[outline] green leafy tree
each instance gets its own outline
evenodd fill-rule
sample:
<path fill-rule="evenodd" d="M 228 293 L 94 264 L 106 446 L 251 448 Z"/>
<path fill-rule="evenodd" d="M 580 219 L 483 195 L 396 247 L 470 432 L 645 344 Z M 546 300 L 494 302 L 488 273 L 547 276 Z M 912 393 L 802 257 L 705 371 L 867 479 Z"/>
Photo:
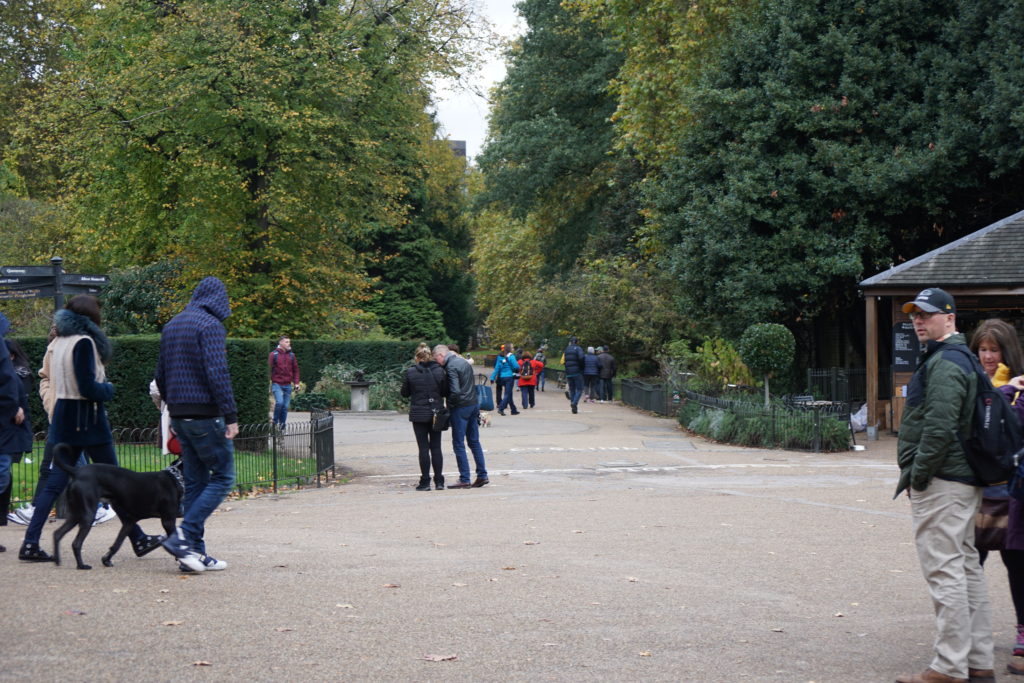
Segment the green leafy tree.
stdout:
<path fill-rule="evenodd" d="M 902 0 L 872 3 L 832 0 L 812 6 L 793 0 L 769 0 L 736 23 L 708 57 L 707 65 L 680 93 L 693 123 L 681 129 L 676 154 L 648 195 L 660 236 L 669 247 L 664 262 L 679 279 L 682 308 L 733 337 L 753 321 L 774 320 L 798 329 L 853 306 L 857 279 L 924 252 L 1024 207 L 1024 181 L 1017 142 L 1021 139 L 1019 71 L 1009 66 L 1021 51 L 1010 41 L 1005 24 L 1021 14 L 1019 3 L 1000 2 L 981 7 L 978 3 L 946 1 L 926 6 Z"/>
<path fill-rule="evenodd" d="M 793 363 L 795 351 L 795 339 L 791 331 L 783 325 L 772 323 L 758 323 L 750 326 L 744 331 L 737 345 L 738 350 L 744 364 L 754 373 L 764 377 L 765 399 L 765 406 L 770 406 L 769 381 L 771 377 L 780 375 L 788 371 Z"/>
<path fill-rule="evenodd" d="M 109 285 L 101 291 L 100 298 L 103 308 L 104 326 L 108 333 L 114 335 L 158 333 L 164 324 L 179 311 L 187 301 L 191 292 L 180 289 L 178 282 L 181 264 L 177 262 L 159 262 L 145 267 L 132 267 L 112 273 Z"/>
<path fill-rule="evenodd" d="M 66 229 L 53 242 L 65 241 L 89 267 L 102 268 L 177 259 L 183 264 L 180 282 L 187 289 L 203 275 L 216 274 L 226 281 L 235 311 L 227 321 L 233 335 L 255 335 L 286 328 L 309 336 L 345 334 L 334 326 L 339 308 L 355 317 L 372 293 L 362 258 L 352 246 L 367 226 L 401 227 L 407 220 L 408 163 L 418 163 L 422 140 L 434 131 L 425 111 L 427 78 L 462 66 L 469 57 L 474 24 L 463 5 L 445 0 L 351 0 L 342 3 L 229 0 L 182 0 L 170 4 L 112 0 L 82 11 L 64 48 L 62 69 L 46 78 L 37 97 L 21 110 L 25 120 L 18 142 L 37 164 L 59 168 Z"/>

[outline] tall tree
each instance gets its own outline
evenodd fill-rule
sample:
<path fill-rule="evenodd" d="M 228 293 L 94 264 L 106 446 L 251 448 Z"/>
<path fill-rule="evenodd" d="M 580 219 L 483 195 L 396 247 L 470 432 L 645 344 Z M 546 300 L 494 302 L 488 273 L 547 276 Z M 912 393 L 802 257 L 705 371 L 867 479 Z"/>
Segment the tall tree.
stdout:
<path fill-rule="evenodd" d="M 1020 48 L 1012 46 L 1003 23 L 1020 15 L 1020 2 L 981 3 L 949 0 L 925 6 L 906 0 L 864 3 L 853 0 L 825 0 L 811 5 L 795 0 L 769 0 L 731 31 L 695 82 L 683 89 L 682 98 L 694 121 L 679 132 L 678 153 L 650 194 L 666 244 L 672 245 L 666 262 L 681 284 L 682 307 L 734 336 L 754 322 L 777 321 L 796 327 L 845 308 L 853 299 L 858 279 L 941 244 L 1024 207 L 1024 185 L 1019 150 L 1007 150 L 1003 140 L 1020 140 L 1019 93 L 1010 93 L 1010 64 Z"/>
<path fill-rule="evenodd" d="M 74 40 L 68 43 L 64 69 L 47 80 L 40 96 L 24 112 L 21 144 L 61 169 L 61 202 L 73 227 L 60 236 L 92 266 L 145 264 L 174 258 L 183 264 L 182 281 L 216 273 L 227 282 L 236 311 L 229 321 L 234 334 L 264 334 L 269 330 L 329 335 L 338 309 L 358 309 L 370 295 L 362 261 L 351 245 L 369 225 L 401 226 L 406 221 L 404 160 L 414 156 L 430 123 L 424 111 L 424 78 L 460 66 L 470 52 L 471 18 L 462 4 L 447 0 L 350 0 L 340 3 L 306 0 L 181 0 L 172 3 L 114 0 L 93 6 L 77 20 Z"/>

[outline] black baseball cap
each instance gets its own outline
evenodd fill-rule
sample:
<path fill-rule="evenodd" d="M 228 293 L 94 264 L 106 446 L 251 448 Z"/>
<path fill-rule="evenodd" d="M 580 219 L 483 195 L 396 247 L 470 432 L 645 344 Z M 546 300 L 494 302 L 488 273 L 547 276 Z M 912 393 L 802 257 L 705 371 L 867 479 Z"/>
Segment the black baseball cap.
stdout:
<path fill-rule="evenodd" d="M 956 314 L 955 303 L 953 297 L 947 292 L 939 288 L 928 288 L 920 292 L 914 300 L 903 304 L 901 309 L 905 313 L 910 313 L 915 307 L 923 311 L 931 313 Z"/>

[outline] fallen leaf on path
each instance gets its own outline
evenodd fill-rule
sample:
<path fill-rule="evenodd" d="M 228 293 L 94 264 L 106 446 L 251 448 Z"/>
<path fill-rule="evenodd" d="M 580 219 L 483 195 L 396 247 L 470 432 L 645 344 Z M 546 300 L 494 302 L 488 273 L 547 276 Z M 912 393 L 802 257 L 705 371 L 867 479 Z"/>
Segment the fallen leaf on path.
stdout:
<path fill-rule="evenodd" d="M 573 530 L 572 533 L 579 534 L 581 534 L 586 533 L 582 530 Z"/>
<path fill-rule="evenodd" d="M 639 579 L 635 577 L 626 577 L 627 581 L 635 583 L 635 582 L 639 582 Z"/>
<path fill-rule="evenodd" d="M 167 626 L 176 626 L 180 625 L 184 622 L 182 621 L 179 620 L 175 621 L 166 621 L 162 623 L 162 625 Z"/>
<path fill-rule="evenodd" d="M 771 631 L 774 632 L 782 633 L 785 631 L 781 628 L 772 628 Z"/>
<path fill-rule="evenodd" d="M 469 584 L 463 583 L 453 583 L 452 586 L 457 587 L 465 587 Z"/>
<path fill-rule="evenodd" d="M 843 613 L 839 612 L 833 615 L 836 617 L 843 617 L 844 615 Z"/>
<path fill-rule="evenodd" d="M 340 603 L 335 605 L 337 606 L 335 607 L 346 609 L 354 609 L 354 607 L 352 604 L 344 603 L 345 604 Z"/>
<path fill-rule="evenodd" d="M 87 614 L 84 611 L 71 609 L 72 610 L 65 610 L 65 614 L 76 616 L 81 616 Z"/>
<path fill-rule="evenodd" d="M 526 541 L 525 540 L 524 545 L 537 545 L 541 543 L 538 541 Z"/>
<path fill-rule="evenodd" d="M 506 566 L 501 569 L 508 571 L 515 570 L 518 568 L 514 566 Z"/>
<path fill-rule="evenodd" d="M 170 592 L 170 590 L 168 589 L 161 589 L 159 592 L 162 594 L 166 594 Z"/>
<path fill-rule="evenodd" d="M 649 651 L 642 651 L 637 654 L 642 657 L 649 657 L 651 656 L 651 652 Z"/>
<path fill-rule="evenodd" d="M 454 661 L 458 659 L 457 655 L 439 655 L 430 654 L 424 655 L 421 659 L 423 660 L 436 662 L 447 661 Z"/>
<path fill-rule="evenodd" d="M 388 584 L 383 584 L 383 587 L 388 588 L 396 588 L 400 587 L 400 584 L 390 583 L 386 583 Z"/>
<path fill-rule="evenodd" d="M 201 667 L 205 667 L 212 666 L 212 664 L 208 661 L 202 660 L 198 660 L 200 661 L 193 662 L 193 666 Z"/>
<path fill-rule="evenodd" d="M 275 628 L 275 631 L 280 632 L 289 632 L 294 630 L 294 629 L 286 627 L 279 627 Z"/>
<path fill-rule="evenodd" d="M 159 603 L 166 603 L 169 601 L 165 599 L 156 599 L 156 602 Z"/>
<path fill-rule="evenodd" d="M 121 593 L 126 593 L 130 592 L 126 589 L 114 589 L 113 592 L 116 593 L 120 594 Z"/>

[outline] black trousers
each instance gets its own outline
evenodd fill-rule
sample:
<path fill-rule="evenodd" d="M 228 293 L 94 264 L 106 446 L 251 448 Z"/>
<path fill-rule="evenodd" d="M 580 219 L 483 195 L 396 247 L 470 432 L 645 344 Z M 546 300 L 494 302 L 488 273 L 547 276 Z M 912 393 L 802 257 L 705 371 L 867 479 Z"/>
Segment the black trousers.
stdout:
<path fill-rule="evenodd" d="M 1007 572 L 1009 586 L 1018 624 L 1024 624 L 1024 550 L 999 550 L 1000 555 Z M 980 563 L 983 567 L 989 551 L 979 550 Z"/>
<path fill-rule="evenodd" d="M 429 483 L 431 466 L 433 467 L 435 484 L 444 484 L 443 472 L 442 437 L 445 432 L 434 432 L 430 422 L 412 422 L 413 427 L 417 442 L 419 453 L 419 462 L 421 474 L 421 484 Z"/>

